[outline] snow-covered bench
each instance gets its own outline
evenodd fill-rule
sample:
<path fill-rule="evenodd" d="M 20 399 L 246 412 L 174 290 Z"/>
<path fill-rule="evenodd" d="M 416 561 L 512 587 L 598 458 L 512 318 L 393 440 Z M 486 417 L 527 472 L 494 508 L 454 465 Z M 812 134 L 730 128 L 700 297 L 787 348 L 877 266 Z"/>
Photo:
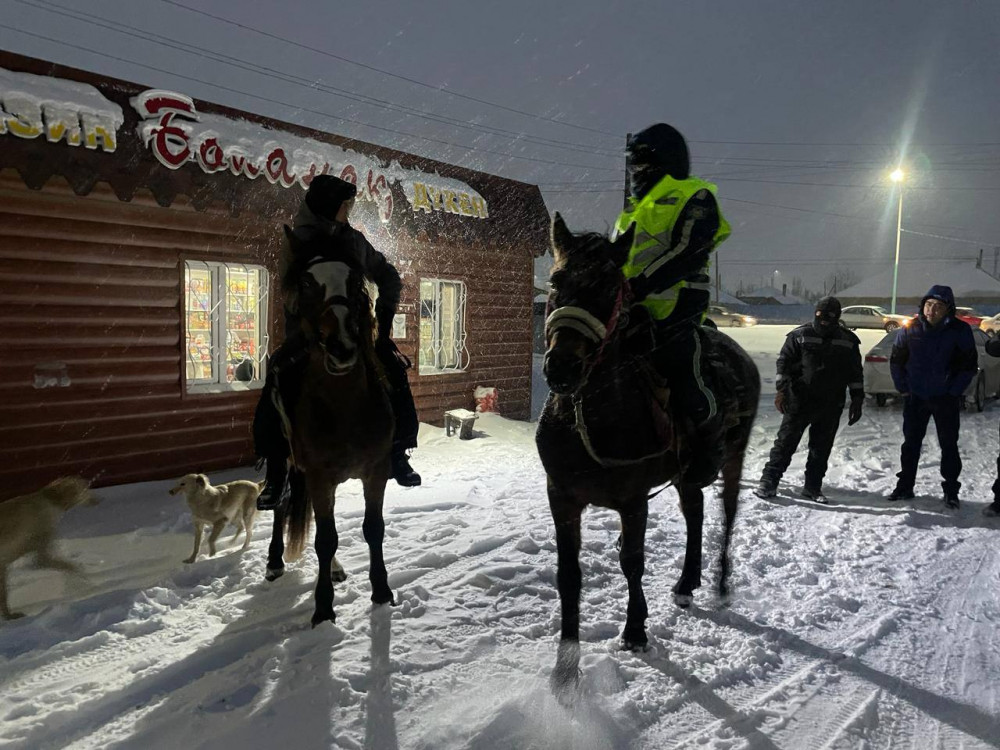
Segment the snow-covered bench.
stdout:
<path fill-rule="evenodd" d="M 464 409 L 453 409 L 445 412 L 445 424 L 446 436 L 451 436 L 458 432 L 460 439 L 471 439 L 474 423 L 478 417 L 477 413 Z"/>

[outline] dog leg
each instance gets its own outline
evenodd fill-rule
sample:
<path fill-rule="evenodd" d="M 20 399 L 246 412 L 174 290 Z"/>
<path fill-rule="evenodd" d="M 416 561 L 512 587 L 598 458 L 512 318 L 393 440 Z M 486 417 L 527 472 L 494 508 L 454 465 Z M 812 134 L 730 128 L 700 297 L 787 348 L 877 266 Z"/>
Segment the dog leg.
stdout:
<path fill-rule="evenodd" d="M 249 547 L 252 540 L 252 534 L 256 512 L 256 508 L 255 504 L 251 504 L 245 511 L 243 519 L 243 523 L 245 534 L 244 545 L 243 543 L 242 551 L 246 551 Z"/>
<path fill-rule="evenodd" d="M 7 570 L 6 566 L 0 566 L 0 618 L 7 620 L 15 619 L 23 617 L 23 613 L 13 612 L 9 609 L 8 602 L 7 579 Z"/>
<path fill-rule="evenodd" d="M 200 549 L 203 531 L 203 524 L 199 521 L 195 520 L 194 525 L 195 540 L 194 543 L 194 549 L 190 557 L 182 561 L 185 563 L 193 563 L 196 559 Z"/>
<path fill-rule="evenodd" d="M 209 539 L 209 544 L 210 556 L 214 556 L 216 553 L 216 542 L 227 522 L 223 519 L 214 523 Z"/>

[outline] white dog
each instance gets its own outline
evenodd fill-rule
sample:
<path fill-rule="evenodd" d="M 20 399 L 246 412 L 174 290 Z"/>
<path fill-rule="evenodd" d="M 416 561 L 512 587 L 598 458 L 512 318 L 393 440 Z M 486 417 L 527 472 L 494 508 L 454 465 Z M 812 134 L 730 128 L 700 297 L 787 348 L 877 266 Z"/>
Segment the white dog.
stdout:
<path fill-rule="evenodd" d="M 28 553 L 35 553 L 38 566 L 80 574 L 78 567 L 74 564 L 56 556 L 52 551 L 58 521 L 65 512 L 78 505 L 96 505 L 99 501 L 89 490 L 89 483 L 80 477 L 66 477 L 54 481 L 38 491 L 0 503 L 0 619 L 15 619 L 24 614 L 9 610 L 7 588 L 7 569 L 14 562 Z"/>
<path fill-rule="evenodd" d="M 257 511 L 256 500 L 265 482 L 257 483 L 245 480 L 239 480 L 213 487 L 205 474 L 187 474 L 179 480 L 177 486 L 168 491 L 172 495 L 184 492 L 192 514 L 195 538 L 193 553 L 184 562 L 193 564 L 200 550 L 204 524 L 212 525 L 209 543 L 210 557 L 216 554 L 215 542 L 228 522 L 237 527 L 231 541 L 236 539 L 242 529 L 245 533 L 243 552 L 250 546 L 254 519 Z"/>

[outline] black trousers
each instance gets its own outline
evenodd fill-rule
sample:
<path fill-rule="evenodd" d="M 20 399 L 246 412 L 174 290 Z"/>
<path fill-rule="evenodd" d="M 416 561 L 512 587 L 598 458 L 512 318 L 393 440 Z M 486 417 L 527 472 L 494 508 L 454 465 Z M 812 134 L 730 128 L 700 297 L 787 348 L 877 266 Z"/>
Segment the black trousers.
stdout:
<path fill-rule="evenodd" d="M 963 465 L 958 450 L 958 442 L 962 397 L 946 396 L 925 398 L 911 395 L 904 398 L 903 417 L 903 427 L 904 441 L 901 448 L 901 470 L 898 474 L 898 487 L 909 491 L 913 490 L 922 444 L 931 417 L 933 417 L 942 454 L 940 470 L 942 478 L 942 488 L 945 493 L 957 493 L 961 486 L 958 479 Z"/>
<path fill-rule="evenodd" d="M 272 460 L 288 459 L 290 449 L 282 428 L 281 418 L 274 399 L 279 396 L 287 413 L 291 413 L 299 397 L 304 370 L 308 359 L 304 341 L 299 333 L 285 341 L 272 355 L 264 386 L 254 416 L 252 431 L 256 456 Z M 409 360 L 400 353 L 392 341 L 377 346 L 376 351 L 389 383 L 389 396 L 395 419 L 395 429 L 393 439 L 393 452 L 399 452 L 416 447 L 419 425 L 415 406 L 406 371 L 411 367 Z"/>
<path fill-rule="evenodd" d="M 671 405 L 675 412 L 690 419 L 696 427 L 719 413 L 717 399 L 702 369 L 702 343 L 695 320 L 656 331 L 656 342 L 650 356 L 653 367 L 668 381 L 671 391 Z"/>
<path fill-rule="evenodd" d="M 827 470 L 829 458 L 843 411 L 843 404 L 833 404 L 810 408 L 802 408 L 785 412 L 761 479 L 777 485 L 789 465 L 805 431 L 809 428 L 808 451 L 805 473 L 805 487 L 820 490 Z"/>

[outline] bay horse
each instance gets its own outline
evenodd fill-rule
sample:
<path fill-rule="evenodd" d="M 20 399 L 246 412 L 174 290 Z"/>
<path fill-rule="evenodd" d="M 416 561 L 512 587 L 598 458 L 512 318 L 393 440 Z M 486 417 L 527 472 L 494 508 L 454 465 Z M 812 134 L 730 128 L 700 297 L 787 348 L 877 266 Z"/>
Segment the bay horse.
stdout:
<path fill-rule="evenodd" d="M 384 536 L 383 500 L 386 484 L 391 474 L 391 450 L 394 420 L 382 368 L 375 353 L 372 303 L 363 270 L 348 259 L 331 261 L 327 255 L 318 255 L 305 263 L 298 284 L 298 302 L 307 355 L 302 384 L 290 419 L 286 419 L 292 456 L 288 505 L 275 510 L 274 529 L 269 550 L 267 579 L 272 580 L 283 572 L 284 530 L 287 515 L 288 549 L 293 557 L 301 553 L 309 526 L 309 507 L 316 518 L 315 548 L 319 565 L 315 594 L 315 610 L 311 620 L 313 628 L 323 621 L 335 622 L 333 583 L 347 578 L 335 557 L 339 542 L 334 516 L 336 488 L 349 478 L 361 479 L 366 507 L 362 528 L 370 553 L 369 576 L 374 604 L 395 603 L 387 578 L 382 548 Z M 289 241 L 299 257 L 308 257 L 308 248 L 295 249 L 296 238 L 289 233 Z"/>
<path fill-rule="evenodd" d="M 683 459 L 668 412 L 655 399 L 657 385 L 628 329 L 630 290 L 621 270 L 633 241 L 632 229 L 614 241 L 599 233 L 573 234 L 556 212 L 551 227 L 554 258 L 546 328 L 547 348 L 543 369 L 550 391 L 538 424 L 535 441 L 547 476 L 547 491 L 556 533 L 558 565 L 557 584 L 561 608 L 561 639 L 551 684 L 558 695 L 575 686 L 579 673 L 579 641 L 581 516 L 588 504 L 616 510 L 621 516 L 620 565 L 627 581 L 628 601 L 621 648 L 642 651 L 648 642 L 645 624 L 648 613 L 642 586 L 645 538 L 650 490 L 670 482 L 677 487 L 688 532 L 682 574 L 673 588 L 675 602 L 684 608 L 692 603 L 694 589 L 701 587 L 703 503 L 702 487 L 682 482 Z M 758 404 L 761 380 L 753 361 L 731 338 L 703 327 L 709 363 L 705 370 L 716 386 L 724 427 L 722 498 L 725 516 L 718 591 L 723 598 L 728 597 L 728 550 L 737 509 L 744 456 Z"/>

